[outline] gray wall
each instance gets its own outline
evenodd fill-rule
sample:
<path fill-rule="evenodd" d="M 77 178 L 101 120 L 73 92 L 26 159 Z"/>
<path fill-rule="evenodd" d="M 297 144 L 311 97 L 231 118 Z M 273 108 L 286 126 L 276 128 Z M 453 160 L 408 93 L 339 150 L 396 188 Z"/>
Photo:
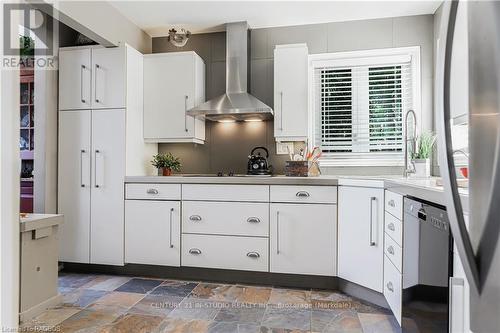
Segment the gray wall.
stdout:
<path fill-rule="evenodd" d="M 433 125 L 433 54 L 434 20 L 433 15 L 415 16 L 297 26 L 257 29 L 251 31 L 250 77 L 251 83 L 251 93 L 269 105 L 273 107 L 273 51 L 276 44 L 307 43 L 310 54 L 408 46 L 421 46 L 422 100 L 422 113 L 419 121 L 422 129 L 431 130 Z M 275 155 L 275 145 L 273 135 L 273 123 L 270 121 L 262 124 L 248 123 L 224 124 L 207 122 L 207 141 L 205 145 L 183 144 L 159 144 L 159 152 L 169 151 L 180 156 L 184 165 L 183 172 L 206 172 L 213 173 L 222 169 L 242 172 L 246 171 L 246 157 L 253 146 L 264 145 L 268 147 L 271 153 L 271 160 L 276 172 L 282 172 L 287 155 Z M 184 48 L 177 48 L 168 43 L 166 37 L 152 38 L 152 53 L 194 50 L 204 59 L 206 66 L 206 94 L 208 99 L 223 93 L 225 88 L 225 33 L 194 34 Z M 403 172 L 400 167 L 377 168 L 369 167 L 337 167 L 323 169 L 323 173 L 348 174 L 390 174 Z"/>

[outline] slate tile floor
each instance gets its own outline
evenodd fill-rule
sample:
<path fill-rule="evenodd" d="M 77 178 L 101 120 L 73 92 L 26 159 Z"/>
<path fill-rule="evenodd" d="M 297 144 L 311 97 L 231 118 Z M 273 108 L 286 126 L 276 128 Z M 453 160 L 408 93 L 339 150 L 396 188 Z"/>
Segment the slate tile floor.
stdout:
<path fill-rule="evenodd" d="M 68 274 L 62 273 L 59 278 L 59 289 L 63 297 L 63 305 L 46 311 L 33 320 L 22 324 L 22 328 L 26 331 L 97 333 L 272 333 L 334 332 L 355 333 L 389 333 L 398 331 L 395 319 L 387 310 L 367 303 L 339 292 L 320 290 L 292 289 L 185 281 L 98 275 Z"/>

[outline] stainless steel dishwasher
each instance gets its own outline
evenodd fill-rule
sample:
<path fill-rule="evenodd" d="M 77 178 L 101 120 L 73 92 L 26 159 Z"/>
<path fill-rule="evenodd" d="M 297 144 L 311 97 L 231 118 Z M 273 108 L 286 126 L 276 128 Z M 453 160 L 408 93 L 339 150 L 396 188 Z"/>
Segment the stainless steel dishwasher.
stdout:
<path fill-rule="evenodd" d="M 445 208 L 417 199 L 406 197 L 404 201 L 403 236 L 403 263 L 402 324 L 403 332 L 448 332 L 449 290 L 449 278 L 452 273 L 452 241 L 447 214 Z"/>

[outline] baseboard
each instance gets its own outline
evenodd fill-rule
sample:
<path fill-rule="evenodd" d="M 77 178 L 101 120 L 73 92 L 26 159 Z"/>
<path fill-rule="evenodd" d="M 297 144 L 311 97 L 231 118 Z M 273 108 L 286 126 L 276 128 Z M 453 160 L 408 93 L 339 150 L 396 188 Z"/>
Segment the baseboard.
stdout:
<path fill-rule="evenodd" d="M 29 309 L 24 311 L 19 314 L 19 319 L 21 323 L 28 321 L 34 318 L 43 312 L 47 309 L 58 305 L 62 302 L 62 295 L 58 294 L 34 306 Z"/>

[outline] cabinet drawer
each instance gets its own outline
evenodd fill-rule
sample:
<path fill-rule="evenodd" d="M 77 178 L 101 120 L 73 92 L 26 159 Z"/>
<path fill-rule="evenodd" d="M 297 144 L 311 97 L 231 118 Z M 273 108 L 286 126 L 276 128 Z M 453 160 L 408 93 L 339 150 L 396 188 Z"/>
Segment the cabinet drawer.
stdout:
<path fill-rule="evenodd" d="M 402 272 L 402 248 L 390 237 L 386 234 L 384 234 L 384 252 L 385 254 L 391 261 L 398 270 L 400 272 Z"/>
<path fill-rule="evenodd" d="M 298 186 L 278 185 L 276 186 L 271 186 L 270 191 L 270 196 L 271 202 L 279 202 L 302 203 L 318 203 L 335 204 L 337 201 L 337 186 Z"/>
<path fill-rule="evenodd" d="M 231 202 L 215 202 L 183 201 L 183 233 L 190 233 L 212 234 L 227 235 L 250 236 L 256 236 L 269 237 L 269 203 Z"/>
<path fill-rule="evenodd" d="M 182 200 L 189 200 L 214 201 L 231 201 L 254 202 L 269 202 L 269 187 L 265 185 L 234 185 L 192 184 L 184 184 L 182 187 Z"/>
<path fill-rule="evenodd" d="M 384 289 L 383 293 L 391 309 L 399 324 L 401 326 L 402 295 L 401 280 L 402 278 L 400 273 L 388 258 L 384 255 Z"/>
<path fill-rule="evenodd" d="M 126 199 L 165 200 L 180 200 L 181 196 L 181 184 L 126 184 Z"/>
<path fill-rule="evenodd" d="M 403 204 L 403 196 L 399 194 L 393 192 L 387 191 L 385 191 L 385 210 L 391 214 L 395 217 L 401 220 L 402 220 Z"/>
<path fill-rule="evenodd" d="M 402 221 L 396 218 L 390 214 L 386 212 L 385 215 L 385 233 L 391 237 L 399 246 L 402 246 Z"/>
<path fill-rule="evenodd" d="M 182 250 L 181 265 L 185 266 L 211 268 L 244 270 L 251 271 L 268 271 L 268 238 L 204 235 L 182 234 Z"/>

